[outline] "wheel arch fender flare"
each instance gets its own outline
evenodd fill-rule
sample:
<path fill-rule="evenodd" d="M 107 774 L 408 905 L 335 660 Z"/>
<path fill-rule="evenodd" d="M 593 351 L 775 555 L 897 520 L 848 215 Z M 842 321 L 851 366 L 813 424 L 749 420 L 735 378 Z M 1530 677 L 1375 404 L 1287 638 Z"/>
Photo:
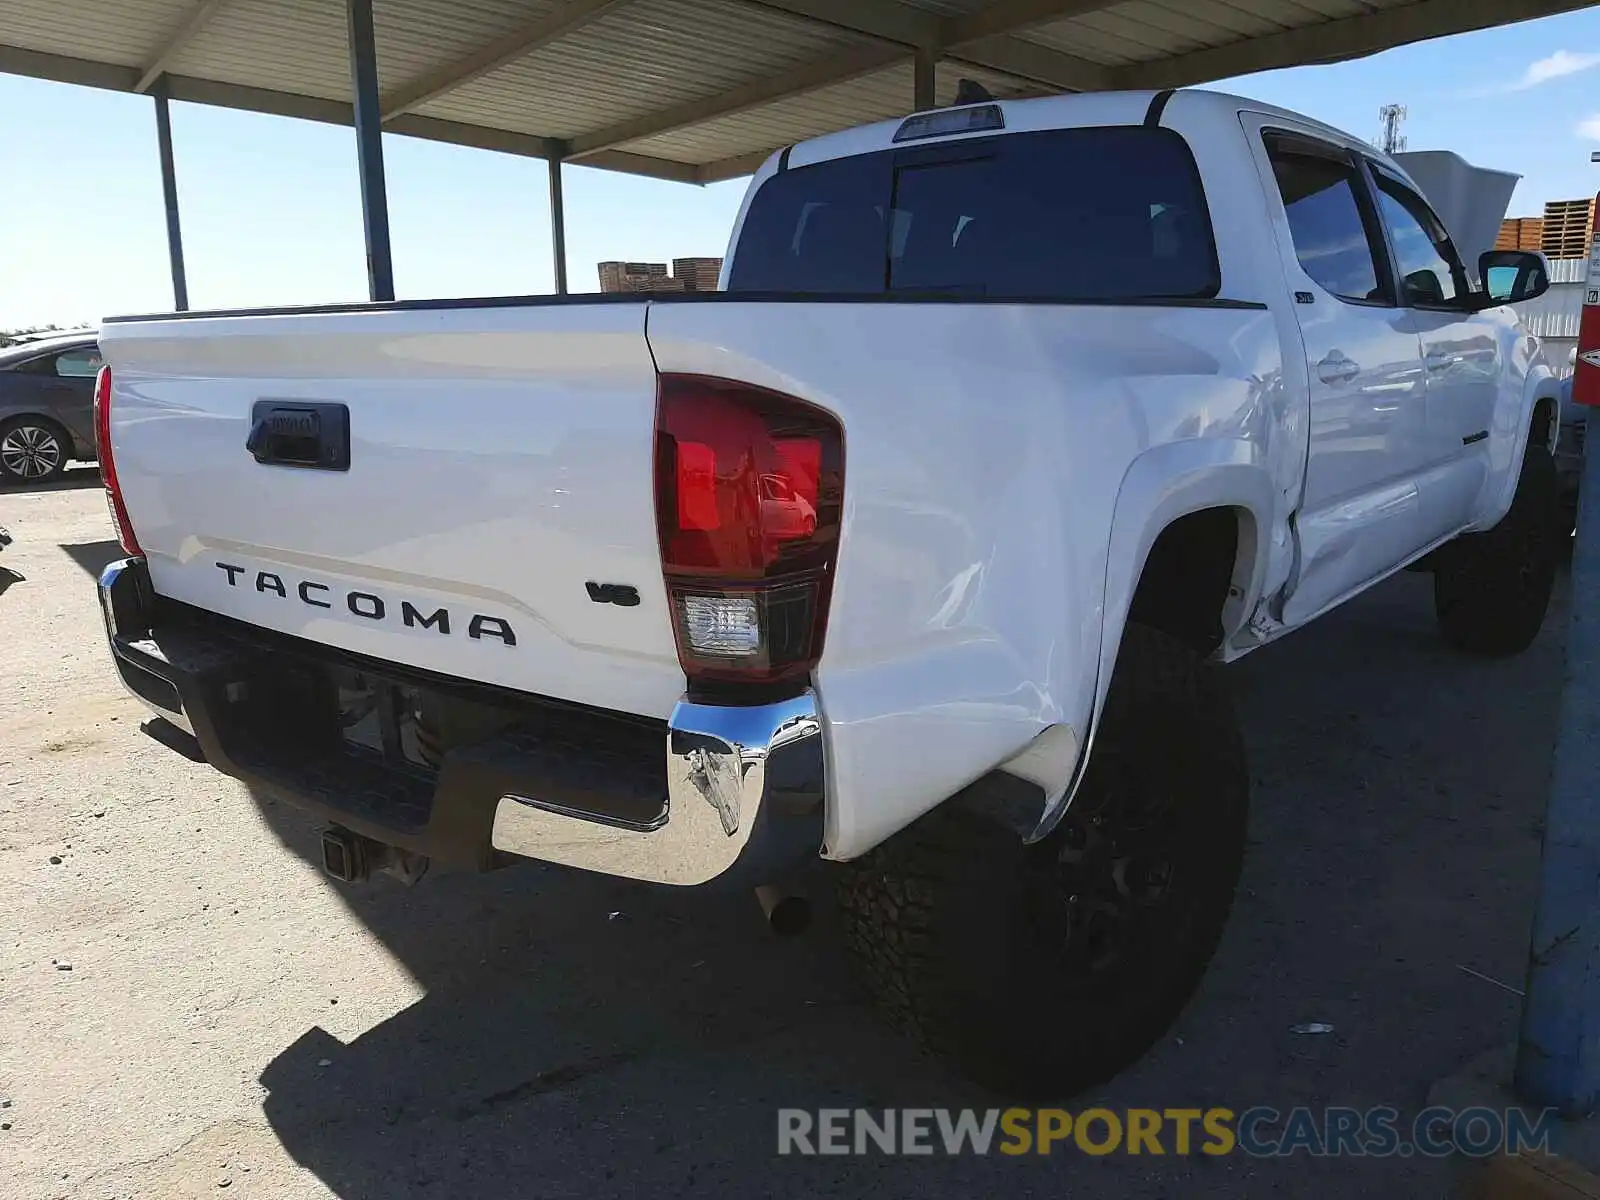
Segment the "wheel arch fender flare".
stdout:
<path fill-rule="evenodd" d="M 1515 411 L 1497 419 L 1515 423 L 1508 429 L 1500 425 L 1501 437 L 1494 439 L 1500 449 L 1491 445 L 1493 458 L 1481 510 L 1472 528 L 1481 531 L 1492 527 L 1504 517 L 1513 500 L 1532 429 L 1534 414 L 1541 403 L 1548 401 L 1554 413 L 1551 430 L 1551 450 L 1560 425 L 1561 382 L 1542 360 L 1529 367 L 1523 382 L 1521 402 Z"/>
<path fill-rule="evenodd" d="M 1160 445 L 1139 454 L 1125 474 L 1117 493 L 1108 545 L 1098 661 L 1084 744 L 1070 779 L 1061 794 L 1049 798 L 1029 842 L 1048 836 L 1068 807 L 1090 760 L 1132 601 L 1152 548 L 1164 530 L 1183 517 L 1210 509 L 1234 509 L 1240 514 L 1240 531 L 1223 635 L 1231 635 L 1249 619 L 1266 577 L 1279 489 L 1258 445 L 1243 439 L 1191 439 Z"/>

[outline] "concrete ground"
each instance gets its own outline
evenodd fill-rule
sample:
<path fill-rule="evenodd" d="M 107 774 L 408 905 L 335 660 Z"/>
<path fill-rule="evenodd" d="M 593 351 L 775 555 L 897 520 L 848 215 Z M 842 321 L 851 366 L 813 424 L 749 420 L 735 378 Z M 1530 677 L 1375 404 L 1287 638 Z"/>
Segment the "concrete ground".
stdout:
<path fill-rule="evenodd" d="M 774 941 L 750 898 L 668 892 L 547 868 L 343 889 L 313 867 L 314 827 L 140 734 L 141 712 L 117 686 L 103 646 L 91 575 L 115 550 L 94 473 L 80 469 L 54 491 L 0 493 L 0 519 L 18 539 L 0 561 L 0 1192 L 17 1197 L 459 1198 L 668 1194 L 877 1197 L 1053 1196 L 1444 1196 L 1460 1165 L 1417 1158 L 1323 1161 L 1055 1155 L 1045 1159 L 777 1159 L 776 1107 L 992 1105 L 883 1029 L 853 984 L 824 911 L 818 931 L 796 942 Z M 1117 1107 L 1423 1104 L 1430 1084 L 1515 1032 L 1518 998 L 1468 970 L 1519 988 L 1533 895 L 1543 794 L 1559 688 L 1564 598 L 1533 651 L 1511 662 L 1474 662 L 1450 654 L 1434 634 L 1428 578 L 1407 574 L 1232 670 L 1256 777 L 1252 846 L 1234 920 L 1203 990 L 1162 1045 L 1093 1100 Z M 1309 1020 L 1334 1026 L 1321 1037 L 1290 1032 Z"/>

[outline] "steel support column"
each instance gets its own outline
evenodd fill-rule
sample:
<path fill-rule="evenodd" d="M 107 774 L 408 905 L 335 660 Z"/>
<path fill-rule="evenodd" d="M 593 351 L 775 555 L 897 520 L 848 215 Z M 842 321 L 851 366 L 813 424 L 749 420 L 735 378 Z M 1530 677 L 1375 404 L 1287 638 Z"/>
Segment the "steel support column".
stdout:
<path fill-rule="evenodd" d="M 158 147 L 166 220 L 166 229 L 175 311 L 187 311 L 189 307 L 183 251 L 180 218 L 168 100 L 164 86 L 159 84 L 153 96 L 157 127 Z"/>
<path fill-rule="evenodd" d="M 1559 719 L 1546 803 L 1539 889 L 1532 934 L 1514 1080 L 1515 1091 L 1525 1102 L 1555 1108 L 1567 1119 L 1590 1115 L 1600 1098 L 1600 849 L 1600 437 L 1587 439 L 1581 475 Z M 1600 427 L 1594 366 L 1580 357 L 1572 384 L 1574 400 L 1585 407 L 1591 427 Z M 1579 356 L 1596 351 L 1598 306 L 1586 304 L 1579 334 Z M 1596 212 L 1590 244 L 1600 246 L 1600 215 Z"/>
<path fill-rule="evenodd" d="M 930 48 L 922 48 L 917 51 L 914 60 L 914 110 L 921 111 L 933 108 L 936 104 L 936 69 L 937 57 Z"/>
<path fill-rule="evenodd" d="M 1584 455 L 1578 517 L 1578 542 L 1573 550 L 1573 598 L 1566 626 L 1566 666 L 1544 822 L 1544 853 L 1539 870 L 1539 902 L 1533 920 L 1533 945 L 1528 956 L 1528 990 L 1522 1012 L 1522 1038 L 1517 1042 L 1517 1094 L 1525 1101 L 1561 1110 L 1563 1117 L 1587 1117 L 1600 1093 L 1600 852 L 1600 636 L 1600 438 L 1595 438 Z"/>
<path fill-rule="evenodd" d="M 548 160 L 549 194 L 555 286 L 557 294 L 567 295 L 568 283 L 562 169 L 562 160 L 553 154 Z"/>
<path fill-rule="evenodd" d="M 1566 656 L 1560 712 L 1545 818 L 1540 880 L 1514 1080 L 1515 1092 L 1527 1103 L 1557 1108 L 1565 1118 L 1591 1114 L 1600 1095 L 1600 860 L 1600 445 L 1599 437 L 1591 441 L 1583 465 L 1577 535 L 1571 574 L 1571 610 L 1567 622 Z"/>
<path fill-rule="evenodd" d="M 393 271 L 381 135 L 381 114 L 371 0 L 347 0 L 348 35 L 353 97 L 353 119 L 356 133 L 370 299 L 383 302 L 394 299 Z"/>

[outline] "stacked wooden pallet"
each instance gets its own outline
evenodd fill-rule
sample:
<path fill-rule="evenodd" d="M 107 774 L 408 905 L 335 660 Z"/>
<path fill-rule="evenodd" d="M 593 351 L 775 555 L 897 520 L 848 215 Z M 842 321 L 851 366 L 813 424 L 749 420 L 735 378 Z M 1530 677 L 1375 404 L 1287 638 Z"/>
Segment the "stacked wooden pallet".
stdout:
<path fill-rule="evenodd" d="M 674 259 L 672 265 L 673 276 L 684 281 L 685 291 L 716 291 L 722 264 L 721 257 L 688 257 Z"/>
<path fill-rule="evenodd" d="M 657 293 L 716 291 L 722 260 L 714 257 L 674 258 L 670 275 L 667 264 L 657 263 L 608 261 L 597 264 L 602 292 Z"/>
<path fill-rule="evenodd" d="M 1543 236 L 1545 225 L 1544 218 L 1532 217 L 1528 218 L 1510 218 L 1502 221 L 1499 234 L 1495 243 L 1495 249 L 1502 250 L 1540 251 L 1543 247 Z"/>
<path fill-rule="evenodd" d="M 1550 258 L 1573 258 L 1588 257 L 1594 216 L 1594 198 L 1548 202 L 1545 207 L 1543 231 L 1540 248 Z"/>
<path fill-rule="evenodd" d="M 624 292 L 658 290 L 676 290 L 669 287 L 664 289 L 652 286 L 653 280 L 670 279 L 666 264 L 657 263 L 609 261 L 598 263 L 598 271 L 602 292 Z"/>

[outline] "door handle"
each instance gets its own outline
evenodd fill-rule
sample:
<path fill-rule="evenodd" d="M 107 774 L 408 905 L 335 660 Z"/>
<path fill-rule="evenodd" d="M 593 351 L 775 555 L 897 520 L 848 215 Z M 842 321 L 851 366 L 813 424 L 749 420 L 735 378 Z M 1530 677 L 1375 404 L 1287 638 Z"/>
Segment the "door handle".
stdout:
<path fill-rule="evenodd" d="M 1443 370 L 1458 364 L 1462 361 L 1462 355 L 1455 353 L 1436 353 L 1430 352 L 1425 357 L 1427 369 L 1431 371 Z"/>
<path fill-rule="evenodd" d="M 1326 384 L 1346 383 L 1354 379 L 1360 372 L 1359 364 L 1335 350 L 1317 364 L 1318 377 Z"/>
<path fill-rule="evenodd" d="M 341 403 L 311 402 L 280 402 L 260 400 L 253 406 L 251 427 L 244 447 L 258 463 L 322 470 L 347 471 L 350 467 L 349 416 L 347 406 Z"/>

